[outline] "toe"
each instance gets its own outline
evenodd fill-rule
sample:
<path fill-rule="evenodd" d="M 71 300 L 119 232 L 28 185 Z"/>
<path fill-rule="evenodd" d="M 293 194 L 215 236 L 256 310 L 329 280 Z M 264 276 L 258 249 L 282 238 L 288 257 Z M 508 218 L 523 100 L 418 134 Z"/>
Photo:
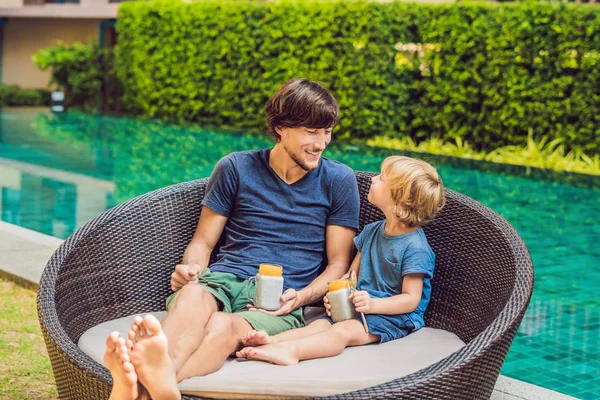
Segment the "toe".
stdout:
<path fill-rule="evenodd" d="M 111 332 L 106 341 L 106 350 L 109 352 L 114 352 L 117 348 L 118 345 L 119 333 L 115 331 Z"/>
<path fill-rule="evenodd" d="M 129 355 L 125 353 L 123 353 L 122 355 L 121 353 L 120 359 L 122 363 L 129 363 L 131 361 Z"/>
<path fill-rule="evenodd" d="M 127 372 L 133 372 L 135 370 L 133 364 L 132 364 L 129 362 L 124 362 L 123 365 L 123 369 Z"/>
<path fill-rule="evenodd" d="M 137 338 L 136 331 L 133 330 L 133 326 L 132 329 L 128 331 L 128 342 L 131 342 L 133 344 L 135 342 Z"/>
<path fill-rule="evenodd" d="M 246 348 L 245 348 L 241 350 L 236 352 L 236 357 L 241 358 L 245 358 L 246 356 Z"/>
<path fill-rule="evenodd" d="M 249 358 L 255 356 L 257 352 L 256 348 L 252 347 L 249 347 L 245 354 L 246 359 L 247 358 Z"/>
<path fill-rule="evenodd" d="M 144 334 L 143 325 L 143 319 L 139 316 L 135 316 L 133 322 L 131 329 L 135 334 L 135 336 L 138 340 L 141 339 L 142 335 Z"/>
<path fill-rule="evenodd" d="M 129 362 L 130 360 L 129 353 L 127 347 L 124 345 L 123 345 L 119 348 L 118 352 L 120 353 L 120 358 L 122 362 Z"/>
<path fill-rule="evenodd" d="M 161 333 L 162 332 L 162 328 L 160 323 L 153 315 L 149 314 L 145 316 L 143 320 L 143 327 L 153 335 L 157 335 Z"/>

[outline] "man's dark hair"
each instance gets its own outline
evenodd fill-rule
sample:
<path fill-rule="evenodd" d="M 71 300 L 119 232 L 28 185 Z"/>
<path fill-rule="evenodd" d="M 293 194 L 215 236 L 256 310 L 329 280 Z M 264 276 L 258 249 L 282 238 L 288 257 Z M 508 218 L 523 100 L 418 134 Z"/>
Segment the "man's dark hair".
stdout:
<path fill-rule="evenodd" d="M 290 80 L 283 84 L 273 96 L 265 103 L 265 110 L 270 132 L 279 143 L 281 136 L 275 131 L 277 127 L 287 127 L 291 128 L 304 127 L 313 129 L 330 128 L 334 127 L 339 121 L 339 108 L 336 100 L 327 89 L 317 83 L 304 78 Z"/>

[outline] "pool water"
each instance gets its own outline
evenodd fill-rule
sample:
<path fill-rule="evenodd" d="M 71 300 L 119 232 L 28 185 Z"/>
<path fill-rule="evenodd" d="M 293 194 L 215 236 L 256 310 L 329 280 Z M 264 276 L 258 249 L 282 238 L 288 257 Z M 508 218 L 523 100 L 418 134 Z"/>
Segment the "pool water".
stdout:
<path fill-rule="evenodd" d="M 0 112 L 0 220 L 64 239 L 90 219 L 109 208 L 140 194 L 174 183 L 209 176 L 217 161 L 229 152 L 272 147 L 272 140 L 265 135 L 196 127 L 170 125 L 160 122 L 73 113 L 57 116 L 38 109 L 6 109 Z M 518 167 L 420 155 L 437 166 L 446 186 L 476 199 L 504 216 L 516 229 L 526 242 L 534 261 L 536 278 L 533 298 L 503 367 L 502 374 L 577 397 L 587 399 L 597 398 L 600 385 L 600 262 L 600 248 L 596 242 L 600 237 L 600 178 L 571 174 L 561 174 Z M 343 162 L 356 170 L 377 171 L 382 160 L 393 151 L 333 143 L 326 151 L 325 156 Z"/>

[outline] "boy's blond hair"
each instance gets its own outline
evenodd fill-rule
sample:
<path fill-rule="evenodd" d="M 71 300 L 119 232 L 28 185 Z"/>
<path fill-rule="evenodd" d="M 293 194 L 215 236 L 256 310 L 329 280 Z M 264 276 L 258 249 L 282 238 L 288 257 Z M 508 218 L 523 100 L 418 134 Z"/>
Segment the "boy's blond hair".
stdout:
<path fill-rule="evenodd" d="M 432 220 L 445 204 L 444 188 L 440 177 L 435 168 L 426 162 L 421 160 L 403 156 L 390 156 L 383 161 L 381 171 L 381 179 L 389 184 L 392 198 L 396 205 L 394 214 L 409 227 L 425 225 Z"/>

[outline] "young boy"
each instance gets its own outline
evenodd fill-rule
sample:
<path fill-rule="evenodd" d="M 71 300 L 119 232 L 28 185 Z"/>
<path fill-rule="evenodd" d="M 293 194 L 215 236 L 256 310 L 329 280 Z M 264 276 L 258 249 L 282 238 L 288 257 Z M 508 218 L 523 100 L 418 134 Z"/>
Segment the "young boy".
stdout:
<path fill-rule="evenodd" d="M 408 157 L 394 156 L 383 161 L 380 175 L 373 177 L 368 197 L 369 202 L 381 209 L 387 219 L 367 225 L 355 240 L 358 252 L 345 278 L 353 271 L 358 273 L 358 290 L 350 296 L 357 312 L 364 312 L 369 332 L 365 330 L 360 318 L 335 323 L 329 318 L 322 318 L 305 327 L 270 336 L 264 331 L 249 331 L 241 341 L 246 347 L 236 353 L 237 357 L 266 361 L 281 365 L 291 365 L 303 360 L 339 355 L 347 346 L 357 346 L 377 342 L 381 343 L 403 337 L 423 326 L 423 315 L 430 298 L 431 289 L 430 282 L 434 268 L 435 256 L 428 243 L 421 227 L 432 220 L 445 203 L 443 184 L 436 170 L 426 162 Z M 327 316 L 331 316 L 331 307 L 326 296 L 324 300 Z"/>

